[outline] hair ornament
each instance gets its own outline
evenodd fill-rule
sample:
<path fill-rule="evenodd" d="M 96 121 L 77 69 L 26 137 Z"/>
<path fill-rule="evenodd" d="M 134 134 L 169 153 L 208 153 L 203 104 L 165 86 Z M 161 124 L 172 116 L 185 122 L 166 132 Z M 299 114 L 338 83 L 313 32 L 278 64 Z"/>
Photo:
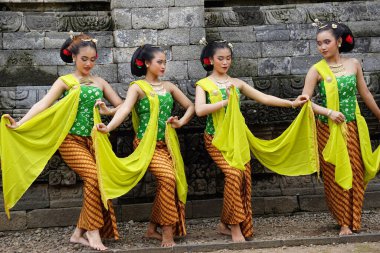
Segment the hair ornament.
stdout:
<path fill-rule="evenodd" d="M 71 56 L 73 54 L 67 49 L 63 49 L 63 54 L 67 56 Z"/>
<path fill-rule="evenodd" d="M 233 49 L 233 44 L 229 42 L 228 45 L 229 46 L 232 51 Z"/>
<path fill-rule="evenodd" d="M 338 27 L 337 24 L 334 23 L 331 25 L 333 29 L 336 29 Z"/>
<path fill-rule="evenodd" d="M 327 25 L 328 24 L 324 24 L 317 19 L 315 19 L 313 24 L 312 22 L 312 26 L 318 28 L 318 29 L 322 29 L 326 27 Z"/>
<path fill-rule="evenodd" d="M 345 41 L 350 44 L 354 43 L 353 42 L 353 38 L 350 34 L 346 36 Z"/>
<path fill-rule="evenodd" d="M 98 40 L 93 38 L 89 38 L 91 39 L 81 39 L 82 41 L 89 42 L 90 41 L 94 43 L 95 44 L 97 44 Z"/>
<path fill-rule="evenodd" d="M 137 68 L 141 69 L 143 67 L 144 63 L 141 59 L 137 59 L 136 58 L 135 63 L 137 67 Z"/>
<path fill-rule="evenodd" d="M 72 40 L 73 38 L 74 40 L 74 33 L 71 29 L 69 32 L 69 35 Z"/>
<path fill-rule="evenodd" d="M 208 42 L 207 43 L 206 38 L 203 37 L 199 42 L 200 46 L 201 45 L 207 46 Z"/>

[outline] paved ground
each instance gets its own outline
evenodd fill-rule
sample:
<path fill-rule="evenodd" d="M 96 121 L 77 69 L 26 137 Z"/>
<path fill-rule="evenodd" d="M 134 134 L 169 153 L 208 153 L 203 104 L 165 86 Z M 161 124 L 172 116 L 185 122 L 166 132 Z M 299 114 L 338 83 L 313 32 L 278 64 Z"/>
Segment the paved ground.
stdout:
<path fill-rule="evenodd" d="M 175 240 L 179 246 L 165 252 L 207 252 L 205 251 L 227 252 L 218 250 L 229 249 L 234 250 L 256 248 L 281 247 L 276 249 L 263 249 L 252 251 L 240 251 L 245 252 L 310 252 L 377 252 L 371 250 L 378 248 L 380 253 L 380 243 L 358 244 L 348 244 L 349 249 L 345 250 L 344 245 L 323 247 L 315 251 L 316 247 L 302 247 L 294 249 L 282 247 L 316 244 L 326 244 L 351 242 L 380 241 L 380 210 L 364 211 L 363 218 L 363 229 L 360 233 L 350 237 L 338 237 L 338 228 L 328 213 L 310 213 L 273 217 L 254 217 L 255 235 L 252 241 L 241 244 L 230 243 L 230 238 L 216 233 L 215 228 L 219 220 L 218 218 L 199 219 L 187 220 L 188 237 Z M 68 240 L 75 227 L 61 227 L 59 228 L 35 229 L 12 232 L 0 232 L 0 252 L 89 252 L 88 248 L 77 245 L 68 244 Z M 119 229 L 122 239 L 118 241 L 105 241 L 106 245 L 114 252 L 164 252 L 160 247 L 158 241 L 154 241 L 142 239 L 147 223 L 130 221 L 126 223 L 119 223 Z M 336 248 L 343 251 L 330 251 Z"/>

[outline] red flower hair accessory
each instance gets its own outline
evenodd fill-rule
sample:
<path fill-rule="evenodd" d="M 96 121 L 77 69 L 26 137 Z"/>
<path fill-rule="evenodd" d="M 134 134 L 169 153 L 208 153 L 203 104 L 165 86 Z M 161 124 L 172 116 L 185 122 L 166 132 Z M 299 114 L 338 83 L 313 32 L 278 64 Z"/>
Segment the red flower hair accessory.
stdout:
<path fill-rule="evenodd" d="M 345 39 L 346 42 L 350 44 L 354 43 L 353 42 L 353 37 L 351 35 L 347 35 L 347 37 Z"/>
<path fill-rule="evenodd" d="M 138 59 L 137 60 L 136 58 L 135 63 L 138 68 L 142 68 L 144 66 L 144 62 L 142 60 Z"/>
<path fill-rule="evenodd" d="M 63 54 L 67 56 L 71 56 L 72 54 L 68 49 L 64 49 L 63 52 Z"/>
<path fill-rule="evenodd" d="M 208 57 L 204 57 L 206 58 L 203 58 L 203 64 L 207 66 L 207 65 L 211 65 L 211 62 L 209 58 Z"/>

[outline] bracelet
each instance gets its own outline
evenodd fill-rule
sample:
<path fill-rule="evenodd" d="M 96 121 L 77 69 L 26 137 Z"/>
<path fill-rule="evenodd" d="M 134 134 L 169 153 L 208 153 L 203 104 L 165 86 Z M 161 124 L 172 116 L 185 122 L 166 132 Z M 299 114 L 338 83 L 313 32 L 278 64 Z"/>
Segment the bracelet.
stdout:
<path fill-rule="evenodd" d="M 327 115 L 327 117 L 330 117 L 333 111 L 332 109 L 329 109 Z"/>
<path fill-rule="evenodd" d="M 290 101 L 291 103 L 291 108 L 293 109 L 297 108 L 294 106 L 294 101 Z"/>

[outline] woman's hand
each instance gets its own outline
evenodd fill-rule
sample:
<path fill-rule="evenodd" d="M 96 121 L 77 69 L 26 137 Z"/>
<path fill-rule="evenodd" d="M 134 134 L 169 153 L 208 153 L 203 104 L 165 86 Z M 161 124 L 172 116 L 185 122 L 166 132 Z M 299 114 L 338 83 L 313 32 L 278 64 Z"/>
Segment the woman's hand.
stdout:
<path fill-rule="evenodd" d="M 167 121 L 167 123 L 170 123 L 173 128 L 179 128 L 183 126 L 183 125 L 182 121 L 178 119 L 178 116 L 171 116 Z"/>
<path fill-rule="evenodd" d="M 14 120 L 10 115 L 6 114 L 3 116 L 8 119 L 10 122 L 10 124 L 6 124 L 7 127 L 11 129 L 15 129 L 20 126 L 19 123 Z"/>
<path fill-rule="evenodd" d="M 102 115 L 107 115 L 107 116 L 112 114 L 112 112 L 106 105 L 102 100 L 97 100 L 94 106 L 96 107 L 97 105 L 99 108 L 99 113 Z"/>
<path fill-rule="evenodd" d="M 102 133 L 106 134 L 110 132 L 107 126 L 108 125 L 103 124 L 105 123 L 101 123 L 96 125 L 98 131 Z"/>
<path fill-rule="evenodd" d="M 309 100 L 309 96 L 307 95 L 299 95 L 296 100 L 295 99 L 292 103 L 292 107 L 298 107 L 302 106 Z"/>
<path fill-rule="evenodd" d="M 333 122 L 337 124 L 341 124 L 341 123 L 345 122 L 345 116 L 340 112 L 336 111 L 332 111 L 330 115 L 328 116 Z"/>

